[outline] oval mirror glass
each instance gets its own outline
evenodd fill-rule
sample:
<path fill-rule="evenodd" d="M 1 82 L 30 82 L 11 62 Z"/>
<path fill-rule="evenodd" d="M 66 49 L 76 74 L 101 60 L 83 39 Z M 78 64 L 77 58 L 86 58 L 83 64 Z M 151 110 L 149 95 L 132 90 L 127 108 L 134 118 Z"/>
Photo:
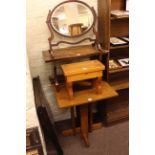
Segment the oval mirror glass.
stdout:
<path fill-rule="evenodd" d="M 86 33 L 87 32 L 92 28 L 94 21 L 94 16 L 90 7 L 85 4 L 78 2 L 71 2 L 71 1 L 69 2 L 60 4 L 53 10 L 51 18 L 51 24 L 54 30 L 58 33 L 64 36 L 70 37 L 79 36 Z"/>

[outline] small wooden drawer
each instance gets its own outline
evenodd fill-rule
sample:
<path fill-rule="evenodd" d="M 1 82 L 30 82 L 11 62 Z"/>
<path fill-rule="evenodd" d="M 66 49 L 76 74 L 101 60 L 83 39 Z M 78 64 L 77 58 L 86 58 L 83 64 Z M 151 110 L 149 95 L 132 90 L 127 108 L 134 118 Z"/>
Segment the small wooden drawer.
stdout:
<path fill-rule="evenodd" d="M 98 72 L 82 73 L 82 74 L 73 75 L 66 77 L 67 82 L 71 82 L 84 80 L 89 79 L 100 77 L 102 77 L 102 73 L 103 75 L 102 71 L 98 71 Z"/>

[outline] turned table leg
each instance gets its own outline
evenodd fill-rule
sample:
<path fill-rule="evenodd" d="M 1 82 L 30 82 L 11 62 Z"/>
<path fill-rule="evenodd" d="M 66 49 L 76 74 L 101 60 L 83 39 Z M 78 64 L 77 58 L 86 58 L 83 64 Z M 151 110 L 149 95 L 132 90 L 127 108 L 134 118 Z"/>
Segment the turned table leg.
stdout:
<path fill-rule="evenodd" d="M 73 135 L 76 135 L 76 125 L 74 111 L 74 107 L 72 107 L 70 108 L 71 112 L 71 119 L 73 132 Z"/>
<path fill-rule="evenodd" d="M 82 105 L 80 106 L 81 120 L 81 134 L 83 139 L 86 146 L 89 146 L 88 135 L 88 105 Z"/>
<path fill-rule="evenodd" d="M 67 82 L 66 85 L 67 90 L 70 98 L 71 100 L 73 97 L 73 89 L 72 84 L 73 86 L 72 82 Z"/>
<path fill-rule="evenodd" d="M 53 71 L 54 79 L 54 84 L 57 92 L 61 91 L 60 90 L 60 87 L 57 76 L 57 67 L 58 66 L 54 65 L 54 73 Z"/>
<path fill-rule="evenodd" d="M 97 94 L 100 94 L 101 92 L 101 87 L 102 77 L 99 77 L 93 80 L 93 87 L 94 87 Z"/>
<path fill-rule="evenodd" d="M 93 117 L 92 106 L 90 103 L 88 106 L 88 120 L 89 118 L 88 122 L 89 130 L 88 128 L 89 132 L 92 132 L 93 121 Z"/>

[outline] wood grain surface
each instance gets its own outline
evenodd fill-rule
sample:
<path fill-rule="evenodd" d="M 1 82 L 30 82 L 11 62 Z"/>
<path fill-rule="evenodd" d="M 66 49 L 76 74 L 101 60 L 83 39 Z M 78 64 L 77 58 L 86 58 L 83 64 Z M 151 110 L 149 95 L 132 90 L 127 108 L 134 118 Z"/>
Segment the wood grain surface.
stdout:
<path fill-rule="evenodd" d="M 105 69 L 105 67 L 100 61 L 96 60 L 89 60 L 87 61 L 79 62 L 67 64 L 61 65 L 61 67 L 63 71 L 65 76 L 75 75 L 83 73 L 88 73 L 93 72 L 100 71 Z"/>
<path fill-rule="evenodd" d="M 73 99 L 69 99 L 68 94 L 64 85 L 61 89 L 60 92 L 56 92 L 55 90 L 55 92 L 57 103 L 60 109 L 61 108 L 66 108 L 74 106 L 79 105 L 87 104 L 88 102 L 93 103 L 93 102 L 106 99 L 118 96 L 118 94 L 107 82 L 103 81 L 102 80 L 101 87 L 102 85 L 101 90 L 102 88 L 101 93 L 102 94 L 96 94 L 94 89 L 84 90 L 78 91 L 74 93 L 74 97 Z"/>

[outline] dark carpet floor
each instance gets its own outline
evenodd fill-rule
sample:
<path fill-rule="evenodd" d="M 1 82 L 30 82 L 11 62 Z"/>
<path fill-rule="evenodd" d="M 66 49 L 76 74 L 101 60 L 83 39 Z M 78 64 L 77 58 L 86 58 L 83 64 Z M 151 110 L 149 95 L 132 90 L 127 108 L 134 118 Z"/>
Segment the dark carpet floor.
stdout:
<path fill-rule="evenodd" d="M 129 153 L 129 147 L 128 149 L 129 141 L 129 126 L 128 121 L 126 121 L 108 127 L 104 127 L 100 129 L 94 130 L 93 132 L 89 133 L 89 137 L 90 147 L 86 147 L 81 139 L 80 134 L 79 134 L 75 136 L 63 137 L 60 133 L 59 137 L 60 143 L 64 152 L 64 155 L 128 155 Z M 51 148 L 53 148 L 51 143 L 49 141 L 47 146 L 49 151 L 48 150 L 48 155 L 54 155 L 56 154 L 54 150 Z"/>

